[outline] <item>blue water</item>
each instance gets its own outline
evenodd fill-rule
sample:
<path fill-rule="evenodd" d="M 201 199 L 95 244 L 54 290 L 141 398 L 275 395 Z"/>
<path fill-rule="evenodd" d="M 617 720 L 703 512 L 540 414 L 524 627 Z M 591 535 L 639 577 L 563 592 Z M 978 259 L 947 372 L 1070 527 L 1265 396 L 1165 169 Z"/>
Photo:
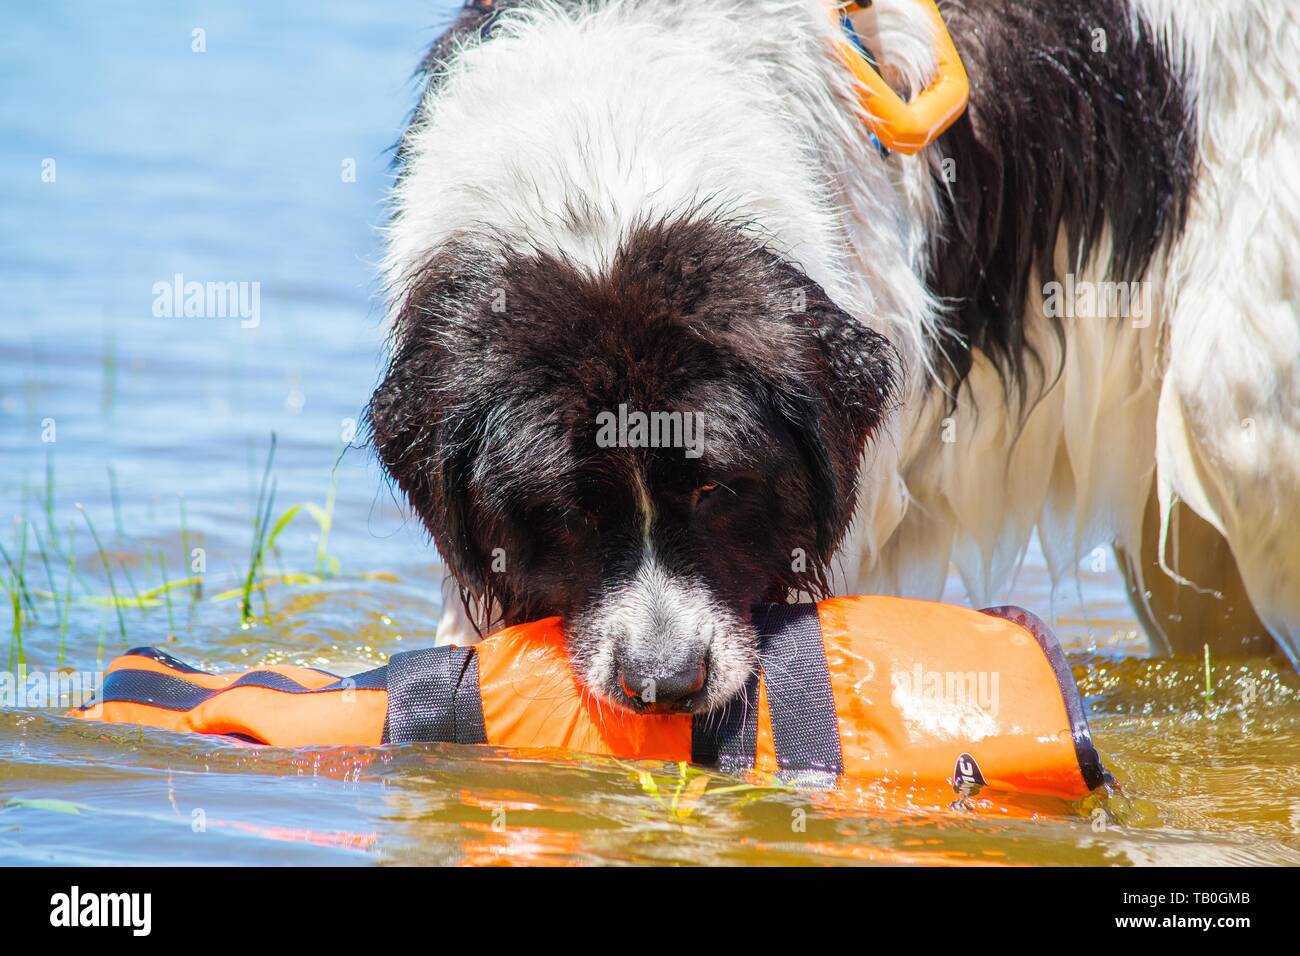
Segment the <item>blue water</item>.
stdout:
<path fill-rule="evenodd" d="M 399 507 L 368 452 L 349 441 L 381 368 L 383 340 L 375 280 L 392 146 L 417 95 L 410 72 L 452 7 L 443 1 L 378 3 L 8 3 L 0 12 L 0 540 L 6 550 L 0 649 L 32 669 L 95 669 L 130 645 L 156 644 L 193 663 L 224 669 L 282 660 L 352 672 L 434 638 L 440 569 L 422 530 Z M 1102 842 L 1070 808 L 1056 807 L 1048 823 L 1005 822 L 993 804 L 985 818 L 954 821 L 939 806 L 881 825 L 868 814 L 813 827 L 818 846 L 790 840 L 788 795 L 705 800 L 690 819 L 668 812 L 635 772 L 568 761 L 526 762 L 452 748 L 408 748 L 400 753 L 278 752 L 152 732 L 112 732 L 62 718 L 56 708 L 0 711 L 0 862 L 817 862 L 828 858 L 866 859 L 921 840 L 939 857 L 1011 861 L 1121 862 L 1300 859 L 1289 803 L 1274 798 L 1299 749 L 1292 684 L 1258 667 L 1245 675 L 1262 688 L 1248 718 L 1273 733 L 1267 761 L 1231 735 L 1206 737 L 1206 720 L 1230 719 L 1198 701 L 1196 665 L 1116 660 L 1115 653 L 1145 651 L 1115 574 L 1082 571 L 1054 600 L 1040 561 L 1031 556 L 1013 598 L 1055 618 L 1085 681 L 1103 748 L 1135 794 L 1128 834 Z M 255 504 L 272 433 L 276 435 L 274 516 L 303 501 L 327 509 L 335 487 L 329 536 L 302 514 L 280 535 L 248 622 L 234 596 L 248 568 Z M 156 316 L 155 284 L 186 281 L 258 284 L 258 320 Z M 104 601 L 114 591 L 126 599 L 190 574 L 201 550 L 201 582 L 119 610 Z M 1206 783 L 1179 760 L 1185 752 L 1207 753 L 1224 778 L 1210 807 L 1200 800 Z M 30 595 L 10 628 L 17 567 Z M 501 805 L 518 821 L 500 834 L 488 824 Z"/>
<path fill-rule="evenodd" d="M 245 526 L 225 527 L 231 511 L 250 507 L 248 490 L 273 431 L 279 436 L 279 500 L 320 498 L 343 441 L 379 374 L 382 339 L 374 291 L 383 198 L 390 181 L 390 149 L 415 98 L 411 69 L 450 7 L 444 3 L 359 4 L 63 4 L 9 5 L 0 16 L 0 278 L 6 315 L 0 326 L 0 506 L 7 515 L 31 510 L 44 493 L 47 457 L 54 471 L 57 528 L 65 535 L 74 498 L 109 527 L 107 465 L 117 472 L 123 525 L 133 535 L 156 535 L 177 525 L 177 495 L 185 495 L 194 525 L 219 539 L 247 537 Z M 429 561 L 418 535 L 404 534 L 365 454 L 348 453 L 340 470 L 340 526 L 370 525 L 390 563 Z M 245 329 L 237 318 L 159 318 L 154 315 L 154 283 L 187 280 L 259 284 L 260 325 Z M 205 30 L 206 52 L 192 52 L 194 29 Z M 355 181 L 344 181 L 345 164 L 355 164 Z"/>

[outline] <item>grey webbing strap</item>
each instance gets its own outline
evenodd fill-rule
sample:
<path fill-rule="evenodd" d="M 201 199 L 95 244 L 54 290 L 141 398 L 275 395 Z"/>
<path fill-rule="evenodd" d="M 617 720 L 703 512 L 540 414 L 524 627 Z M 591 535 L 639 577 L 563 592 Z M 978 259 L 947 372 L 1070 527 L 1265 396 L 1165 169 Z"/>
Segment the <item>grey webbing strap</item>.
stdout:
<path fill-rule="evenodd" d="M 784 770 L 809 770 L 840 774 L 843 770 L 839 728 L 816 604 L 777 604 L 755 611 L 754 620 L 760 634 L 760 659 L 771 721 L 777 765 Z"/>
<path fill-rule="evenodd" d="M 692 724 L 692 762 L 700 765 L 715 766 L 727 772 L 737 772 L 754 767 L 757 724 L 759 673 L 756 668 L 749 677 L 741 693 L 719 709 L 709 713 L 693 715 Z"/>
<path fill-rule="evenodd" d="M 759 634 L 759 661 L 767 699 L 778 767 L 783 770 L 814 771 L 841 774 L 843 765 L 838 724 L 816 604 L 774 604 L 755 608 L 753 620 Z M 716 712 L 696 715 L 692 723 L 692 761 L 733 771 L 753 768 L 755 762 L 759 671 L 753 672 L 740 695 Z"/>
<path fill-rule="evenodd" d="M 470 648 L 448 646 L 400 653 L 390 658 L 387 668 L 388 706 L 382 743 L 436 742 L 486 743 L 479 689 L 477 654 Z"/>

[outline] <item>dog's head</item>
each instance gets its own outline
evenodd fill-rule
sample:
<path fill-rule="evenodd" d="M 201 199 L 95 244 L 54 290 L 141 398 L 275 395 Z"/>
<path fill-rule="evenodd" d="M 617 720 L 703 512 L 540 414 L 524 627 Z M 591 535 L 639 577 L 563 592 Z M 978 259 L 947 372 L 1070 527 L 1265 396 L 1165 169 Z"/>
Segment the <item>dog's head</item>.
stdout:
<path fill-rule="evenodd" d="M 897 370 L 888 342 L 836 307 L 815 283 L 738 232 L 709 222 L 679 222 L 638 228 L 598 274 L 546 253 L 490 250 L 472 242 L 443 248 L 401 290 L 390 368 L 369 405 L 370 424 L 378 454 L 429 530 L 459 584 L 479 608 L 493 608 L 505 625 L 560 614 L 575 671 L 593 692 L 632 709 L 709 710 L 738 693 L 757 661 L 757 639 L 748 610 L 758 601 L 784 601 L 791 591 L 825 592 L 829 561 L 853 514 L 860 457 L 891 401 Z"/>

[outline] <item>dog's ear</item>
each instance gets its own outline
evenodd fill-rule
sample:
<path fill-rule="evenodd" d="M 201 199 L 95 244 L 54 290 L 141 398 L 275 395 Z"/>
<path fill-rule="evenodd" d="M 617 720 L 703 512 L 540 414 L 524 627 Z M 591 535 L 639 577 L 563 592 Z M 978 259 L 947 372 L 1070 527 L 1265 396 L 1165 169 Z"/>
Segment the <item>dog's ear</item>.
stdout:
<path fill-rule="evenodd" d="M 393 325 L 392 352 L 386 375 L 371 397 L 365 416 L 373 447 L 384 466 L 421 519 L 457 582 L 477 594 L 485 592 L 486 568 L 473 531 L 471 476 L 479 437 L 474 425 L 475 409 L 454 406 L 448 397 L 464 391 L 448 387 L 457 373 L 457 322 L 449 311 L 467 295 L 452 263 L 431 262 L 408 288 Z"/>
<path fill-rule="evenodd" d="M 824 560 L 828 560 L 847 529 L 855 509 L 860 465 L 866 445 L 894 404 L 900 372 L 897 352 L 887 339 L 838 307 L 817 284 L 799 274 L 787 291 L 791 306 L 785 318 L 796 330 L 795 340 L 802 354 L 793 357 L 791 365 L 799 386 L 782 390 L 779 403 L 809 467 L 814 487 L 813 507 L 817 526 L 817 547 Z"/>

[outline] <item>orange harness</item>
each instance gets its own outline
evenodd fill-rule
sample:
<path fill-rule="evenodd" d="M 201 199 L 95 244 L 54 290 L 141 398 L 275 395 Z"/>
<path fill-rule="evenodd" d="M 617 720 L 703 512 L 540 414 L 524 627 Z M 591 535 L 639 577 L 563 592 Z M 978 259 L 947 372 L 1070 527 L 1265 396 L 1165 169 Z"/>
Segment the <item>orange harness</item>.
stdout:
<path fill-rule="evenodd" d="M 836 53 L 855 79 L 864 121 L 883 147 L 906 154 L 914 154 L 932 143 L 962 115 L 969 100 L 969 80 L 963 64 L 934 0 L 915 0 L 928 20 L 932 34 L 935 71 L 930 84 L 909 102 L 904 102 L 878 72 L 857 40 L 851 16 L 862 12 L 871 5 L 870 0 L 840 0 L 832 3 L 832 12 L 843 28 L 834 41 Z"/>
<path fill-rule="evenodd" d="M 1080 697 L 1059 644 L 1039 619 L 1018 607 L 974 611 L 954 606 L 875 595 L 756 608 L 753 619 L 760 633 L 760 664 L 739 696 L 724 709 L 706 714 L 634 714 L 603 703 L 580 685 L 568 666 L 560 618 L 508 628 L 472 648 L 446 647 L 395 654 L 385 666 L 347 679 L 309 668 L 279 665 L 233 674 L 205 674 L 149 647 L 132 651 L 111 663 L 100 700 L 71 714 L 81 718 L 243 738 L 275 746 L 375 745 L 435 741 L 523 748 L 558 748 L 617 757 L 696 762 L 733 771 L 803 772 L 977 786 L 1078 799 L 1109 780 L 1091 740 Z"/>

